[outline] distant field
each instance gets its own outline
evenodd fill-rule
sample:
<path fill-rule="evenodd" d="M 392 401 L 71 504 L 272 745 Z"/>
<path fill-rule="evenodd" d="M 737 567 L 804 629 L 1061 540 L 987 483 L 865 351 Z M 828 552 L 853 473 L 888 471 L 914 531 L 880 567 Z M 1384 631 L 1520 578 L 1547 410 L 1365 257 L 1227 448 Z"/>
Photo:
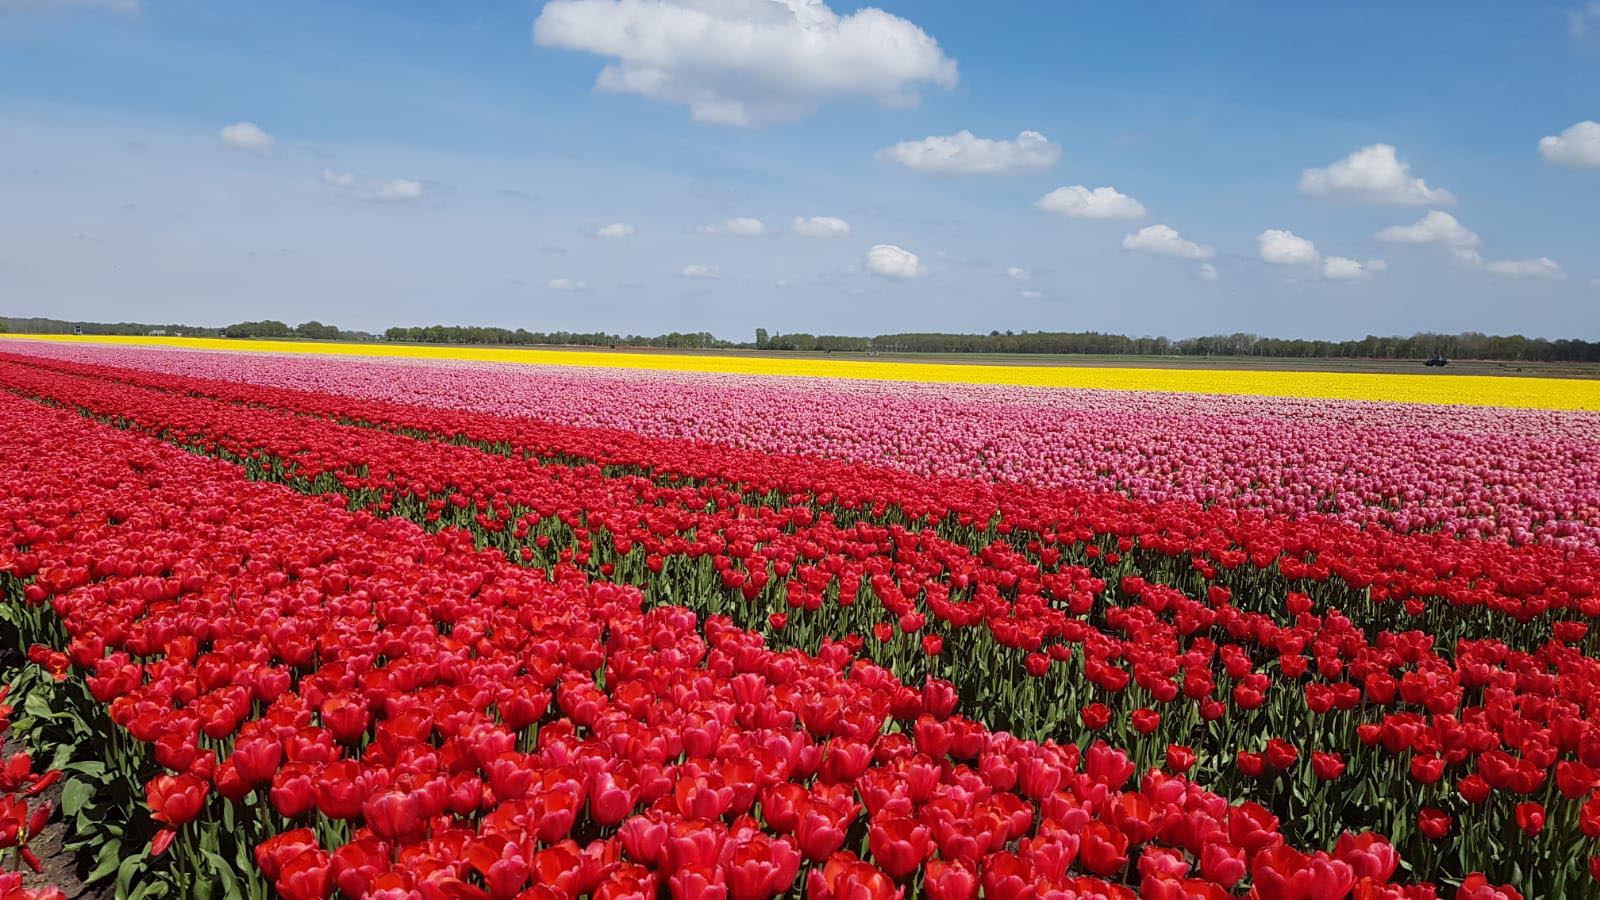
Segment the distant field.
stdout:
<path fill-rule="evenodd" d="M 1600 379 L 1600 363 L 1554 363 L 1487 360 L 1451 360 L 1446 368 L 1427 368 L 1421 360 L 1319 358 L 1305 359 L 1246 356 L 1156 356 L 1097 354 L 911 353 L 866 353 L 735 350 L 672 350 L 653 348 L 626 347 L 602 352 L 683 355 L 728 356 L 782 359 L 803 358 L 808 359 L 982 365 L 1139 368 L 1196 370 L 1229 370 L 1385 374 L 1458 375 L 1558 378 Z M 550 348 L 555 349 L 588 350 L 594 348 Z"/>
<path fill-rule="evenodd" d="M 1454 364 L 1442 371 L 1419 364 L 1345 361 L 1283 361 L 1254 358 L 1104 357 L 917 355 L 879 356 L 823 353 L 577 349 L 187 338 L 14 335 L 28 339 L 213 350 L 601 367 L 635 370 L 1086 389 L 1146 391 L 1600 411 L 1600 373 L 1557 367 L 1506 366 L 1498 363 Z"/>
<path fill-rule="evenodd" d="M 1351 373 L 1374 374 L 1471 375 L 1552 378 L 1600 379 L 1600 363 L 1537 362 L 1469 359 L 1451 359 L 1447 368 L 1428 368 L 1422 360 L 1353 358 L 1278 358 L 1255 356 L 1161 356 L 1106 354 L 948 353 L 884 353 L 801 351 L 767 351 L 748 349 L 676 349 L 623 345 L 614 349 L 588 346 L 524 345 L 422 345 L 406 342 L 379 341 L 355 345 L 400 348 L 432 348 L 470 353 L 475 350 L 557 352 L 629 355 L 728 357 L 783 360 L 806 359 L 865 362 L 897 362 L 972 365 L 1127 368 Z M 118 342 L 141 342 L 145 339 L 113 336 L 15 335 L 0 333 L 0 337 Z M 291 339 L 272 341 L 288 345 L 305 345 L 303 352 L 334 352 L 308 349 L 319 346 L 340 346 L 344 342 Z M 237 345 L 254 342 L 229 339 L 202 339 Z"/>

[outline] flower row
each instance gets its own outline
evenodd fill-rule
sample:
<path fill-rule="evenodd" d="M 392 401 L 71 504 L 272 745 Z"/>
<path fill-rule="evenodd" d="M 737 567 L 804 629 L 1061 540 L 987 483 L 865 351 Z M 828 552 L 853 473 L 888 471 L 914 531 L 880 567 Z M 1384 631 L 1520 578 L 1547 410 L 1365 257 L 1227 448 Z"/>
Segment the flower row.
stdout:
<path fill-rule="evenodd" d="M 6 345 L 24 354 L 446 408 L 619 429 L 660 437 L 682 437 L 768 452 L 811 454 L 891 466 L 925 475 L 991 478 L 1033 485 L 1120 492 L 1148 500 L 1188 500 L 1259 509 L 1281 516 L 1333 515 L 1354 523 L 1594 549 L 1600 536 L 1600 414 L 1337 401 L 866 382 L 471 364 L 381 362 L 28 342 Z"/>
<path fill-rule="evenodd" d="M 1330 853 L 1303 853 L 1285 845 L 1273 816 L 1257 804 L 1234 805 L 1175 776 L 1138 770 L 1126 754 L 1098 743 L 1087 750 L 1018 740 L 959 716 L 955 691 L 934 679 L 916 691 L 835 641 L 815 655 L 769 650 L 758 635 L 672 607 L 643 611 L 637 590 L 588 581 L 564 565 L 545 573 L 513 565 L 452 529 L 437 533 L 247 480 L 241 469 L 7 395 L 0 410 L 13 426 L 0 434 L 0 570 L 26 582 L 15 602 L 49 606 L 71 637 L 63 649 L 75 672 L 154 761 L 146 801 L 161 824 L 154 849 L 192 861 L 199 826 L 254 809 L 273 831 L 253 852 L 262 873 L 285 898 L 402 893 L 425 897 L 730 897 L 753 900 L 799 890 L 814 898 L 898 896 L 909 887 L 935 898 L 1101 896 L 1221 897 L 1248 884 L 1258 897 L 1427 897 L 1431 888 L 1389 886 L 1400 858 L 1382 837 L 1351 834 Z M 1505 897 L 1474 876 L 1462 895 Z"/>

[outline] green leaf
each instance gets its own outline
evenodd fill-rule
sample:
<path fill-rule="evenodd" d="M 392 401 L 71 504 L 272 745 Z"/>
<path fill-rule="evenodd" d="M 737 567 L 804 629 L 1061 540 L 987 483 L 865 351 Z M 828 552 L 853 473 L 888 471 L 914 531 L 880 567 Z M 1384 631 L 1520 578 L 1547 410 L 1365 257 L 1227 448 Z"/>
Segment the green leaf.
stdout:
<path fill-rule="evenodd" d="M 171 885 L 166 879 L 153 879 L 142 884 L 129 895 L 129 900 L 152 900 L 156 898 L 166 896 L 170 891 Z"/>
<path fill-rule="evenodd" d="M 30 692 L 26 697 L 23 704 L 24 711 L 28 716 L 39 719 L 53 720 L 61 718 L 66 714 L 56 712 L 51 709 L 48 702 L 41 692 Z"/>
<path fill-rule="evenodd" d="M 116 884 L 116 892 L 119 897 L 126 897 L 129 893 L 133 877 L 145 868 L 145 864 L 148 858 L 148 850 L 127 855 L 118 866 Z"/>
<path fill-rule="evenodd" d="M 108 841 L 102 845 L 96 859 L 96 865 L 84 879 L 85 884 L 92 884 L 107 877 L 117 870 L 121 860 L 119 844 Z"/>
<path fill-rule="evenodd" d="M 96 760 L 86 760 L 84 761 L 74 762 L 62 767 L 66 771 L 79 773 L 96 781 L 104 782 L 106 778 L 106 767 L 103 762 Z"/>
<path fill-rule="evenodd" d="M 227 900 L 243 900 L 244 895 L 232 866 L 222 857 L 218 854 L 209 850 L 202 849 L 201 853 L 203 857 L 212 867 L 223 890 L 223 897 Z"/>
<path fill-rule="evenodd" d="M 64 815 L 75 816 L 90 802 L 94 793 L 92 783 L 74 778 L 66 781 L 62 789 L 61 808 Z"/>
<path fill-rule="evenodd" d="M 65 766 L 70 760 L 77 748 L 73 743 L 64 742 L 57 745 L 50 764 L 49 769 L 59 769 Z"/>

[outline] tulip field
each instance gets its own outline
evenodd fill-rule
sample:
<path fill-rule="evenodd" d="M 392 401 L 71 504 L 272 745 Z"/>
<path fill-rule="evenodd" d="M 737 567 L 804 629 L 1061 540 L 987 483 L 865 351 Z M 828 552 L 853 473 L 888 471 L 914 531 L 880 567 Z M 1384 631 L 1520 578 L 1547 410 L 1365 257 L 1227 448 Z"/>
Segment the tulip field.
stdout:
<path fill-rule="evenodd" d="M 1600 409 L 1593 381 L 1430 377 L 1194 374 L 1197 393 L 1130 369 L 1102 387 L 997 379 L 897 380 L 858 369 L 813 378 L 760 358 L 677 369 L 604 367 L 604 354 L 578 354 L 571 365 L 226 350 L 0 339 L 0 629 L 10 682 L 0 700 L 0 898 L 56 898 L 30 841 L 56 826 L 86 888 L 125 897 L 495 900 L 998 898 L 1468 898 L 1600 897 L 1600 527 Z"/>

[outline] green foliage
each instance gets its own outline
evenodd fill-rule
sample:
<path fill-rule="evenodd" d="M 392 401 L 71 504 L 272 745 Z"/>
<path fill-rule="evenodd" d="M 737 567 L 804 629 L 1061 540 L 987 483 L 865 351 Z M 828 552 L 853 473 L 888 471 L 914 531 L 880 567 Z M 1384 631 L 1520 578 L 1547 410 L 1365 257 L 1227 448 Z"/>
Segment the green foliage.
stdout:
<path fill-rule="evenodd" d="M 337 326 L 322 324 L 314 319 L 296 326 L 293 331 L 296 336 L 309 339 L 326 340 L 337 340 L 341 333 Z"/>
<path fill-rule="evenodd" d="M 233 324 L 224 328 L 222 332 L 224 337 L 233 338 L 281 338 L 291 336 L 291 331 L 285 323 L 274 320 L 263 320 L 256 322 L 245 322 Z"/>

